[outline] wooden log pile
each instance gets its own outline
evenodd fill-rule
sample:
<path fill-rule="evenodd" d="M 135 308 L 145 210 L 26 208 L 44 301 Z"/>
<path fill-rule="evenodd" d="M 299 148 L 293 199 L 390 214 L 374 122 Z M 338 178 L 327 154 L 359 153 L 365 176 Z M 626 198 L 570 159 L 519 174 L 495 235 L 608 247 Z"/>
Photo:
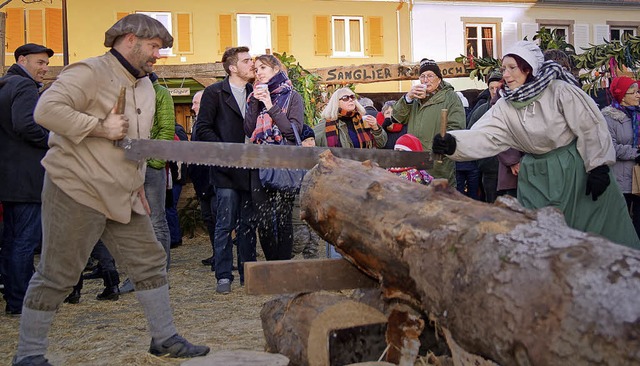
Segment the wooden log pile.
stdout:
<path fill-rule="evenodd" d="M 335 244 L 344 257 L 379 281 L 386 298 L 399 299 L 423 311 L 441 327 L 450 332 L 454 340 L 468 352 L 486 357 L 502 365 L 638 365 L 640 358 L 640 252 L 614 244 L 601 237 L 568 228 L 560 212 L 552 208 L 530 211 L 524 209 L 514 200 L 501 200 L 496 206 L 470 200 L 439 181 L 425 187 L 409 182 L 370 164 L 338 159 L 326 152 L 318 165 L 308 173 L 303 183 L 301 198 L 302 216 L 324 239 Z"/>

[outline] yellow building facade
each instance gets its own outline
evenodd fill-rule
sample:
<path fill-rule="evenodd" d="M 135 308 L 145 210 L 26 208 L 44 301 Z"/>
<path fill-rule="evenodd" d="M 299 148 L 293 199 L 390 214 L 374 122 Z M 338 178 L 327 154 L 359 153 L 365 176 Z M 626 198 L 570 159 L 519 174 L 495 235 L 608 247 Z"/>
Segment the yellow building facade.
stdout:
<path fill-rule="evenodd" d="M 104 33 L 116 20 L 130 13 L 143 12 L 163 22 L 175 38 L 173 49 L 163 51 L 165 57 L 157 61 L 159 65 L 184 65 L 219 61 L 225 49 L 230 46 L 249 45 L 255 55 L 268 52 L 293 54 L 303 67 L 310 68 L 377 63 L 398 63 L 402 55 L 411 60 L 410 19 L 409 6 L 405 4 L 398 10 L 399 1 L 276 0 L 269 1 L 257 0 L 214 1 L 196 0 L 110 0 L 106 1 L 84 0 L 66 0 L 69 63 L 104 53 Z M 62 0 L 48 0 L 28 4 L 15 0 L 1 10 L 6 12 L 6 47 L 5 66 L 14 63 L 13 50 L 23 43 L 30 42 L 45 44 L 56 52 L 50 65 L 63 65 Z M 358 85 L 358 91 L 397 91 L 401 86 L 397 81 Z"/>

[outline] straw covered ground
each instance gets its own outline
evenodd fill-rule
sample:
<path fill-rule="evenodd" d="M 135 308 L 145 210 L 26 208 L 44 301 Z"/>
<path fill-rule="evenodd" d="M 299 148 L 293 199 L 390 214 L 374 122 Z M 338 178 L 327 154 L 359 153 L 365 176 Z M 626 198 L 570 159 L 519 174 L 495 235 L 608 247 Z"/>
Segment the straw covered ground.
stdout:
<path fill-rule="evenodd" d="M 215 293 L 215 278 L 209 267 L 203 266 L 199 261 L 211 255 L 211 247 L 207 236 L 201 234 L 192 239 L 185 238 L 183 245 L 172 250 L 172 266 L 169 273 L 171 304 L 174 311 L 175 322 L 180 333 L 191 341 L 210 346 L 212 351 L 241 349 L 259 351 L 264 350 L 264 339 L 259 314 L 263 303 L 272 297 L 246 295 L 236 279 L 233 284 L 231 294 L 223 295 Z M 179 365 L 181 360 L 154 357 L 147 352 L 150 340 L 146 328 L 146 321 L 133 293 L 121 295 L 119 301 L 97 301 L 95 297 L 103 289 L 101 280 L 87 280 L 84 287 L 80 304 L 62 304 L 56 316 L 50 333 L 48 359 L 56 365 Z M 0 324 L 0 364 L 8 366 L 15 351 L 18 337 L 19 318 L 8 317 L 2 314 Z M 0 299 L 0 305 L 4 308 L 4 301 Z"/>

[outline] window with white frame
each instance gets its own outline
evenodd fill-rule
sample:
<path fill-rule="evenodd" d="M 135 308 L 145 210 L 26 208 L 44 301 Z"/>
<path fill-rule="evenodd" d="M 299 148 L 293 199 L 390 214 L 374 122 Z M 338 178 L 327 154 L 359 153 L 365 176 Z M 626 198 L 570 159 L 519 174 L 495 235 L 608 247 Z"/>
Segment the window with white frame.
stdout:
<path fill-rule="evenodd" d="M 237 26 L 238 44 L 240 45 L 249 47 L 251 54 L 256 55 L 264 54 L 271 51 L 271 22 L 270 15 L 266 14 L 237 14 Z"/>
<path fill-rule="evenodd" d="M 363 17 L 336 16 L 332 16 L 332 34 L 333 56 L 338 57 L 364 57 L 364 47 L 363 42 L 364 38 Z"/>
<path fill-rule="evenodd" d="M 167 29 L 170 34 L 172 34 L 172 19 L 171 12 L 147 12 L 139 11 L 136 13 L 144 14 L 157 20 Z M 160 50 L 160 56 L 172 56 L 173 52 L 172 48 L 164 48 Z"/>
<path fill-rule="evenodd" d="M 496 24 L 465 24 L 465 47 L 467 55 L 472 55 L 477 58 L 493 57 L 497 57 Z"/>
<path fill-rule="evenodd" d="M 626 27 L 610 26 L 610 39 L 611 41 L 618 40 L 618 41 L 622 39 L 623 35 L 634 36 L 637 34 L 637 27 Z"/>

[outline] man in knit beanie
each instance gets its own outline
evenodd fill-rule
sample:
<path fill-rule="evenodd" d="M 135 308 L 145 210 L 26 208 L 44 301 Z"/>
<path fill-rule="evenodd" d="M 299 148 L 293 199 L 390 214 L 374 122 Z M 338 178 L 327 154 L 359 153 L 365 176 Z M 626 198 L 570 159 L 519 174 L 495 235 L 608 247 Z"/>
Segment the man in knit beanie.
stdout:
<path fill-rule="evenodd" d="M 446 131 L 464 129 L 466 125 L 465 111 L 462 103 L 451 84 L 443 80 L 443 75 L 437 63 L 433 59 L 423 58 L 419 65 L 419 83 L 413 85 L 409 91 L 393 105 L 392 118 L 399 123 L 407 126 L 407 132 L 419 139 L 425 150 L 430 151 L 434 135 L 440 132 L 442 122 L 442 110 L 447 109 Z M 437 178 L 447 179 L 450 186 L 456 186 L 455 164 L 446 157 L 441 163 L 435 164 L 430 173 Z"/>

